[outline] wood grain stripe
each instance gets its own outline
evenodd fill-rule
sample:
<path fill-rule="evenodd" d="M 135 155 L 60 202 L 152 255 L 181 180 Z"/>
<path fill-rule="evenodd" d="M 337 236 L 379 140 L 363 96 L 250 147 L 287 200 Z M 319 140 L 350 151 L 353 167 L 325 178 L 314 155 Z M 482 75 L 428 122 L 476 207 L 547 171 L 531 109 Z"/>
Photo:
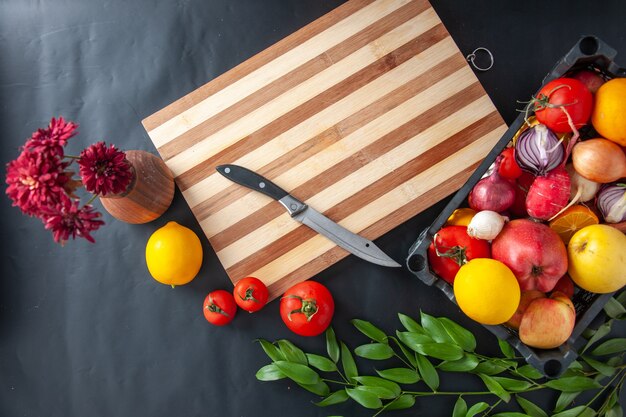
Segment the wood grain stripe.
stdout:
<path fill-rule="evenodd" d="M 209 118 L 158 149 L 164 160 L 168 159 L 218 131 L 298 85 L 395 28 L 399 24 L 403 23 L 423 12 L 427 7 L 427 1 L 409 3 L 348 39 L 304 63 L 298 67 L 214 116 Z"/>
<path fill-rule="evenodd" d="M 276 43 L 271 47 L 260 52 L 231 70 L 221 75 L 189 94 L 150 116 L 142 122 L 147 131 L 153 130 L 173 117 L 178 115 L 242 78 L 255 71 L 302 43 L 323 32 L 340 21 L 345 19 L 360 9 L 374 2 L 374 0 L 350 0 L 311 23 Z"/>
<path fill-rule="evenodd" d="M 457 152 L 413 177 L 410 181 L 390 191 L 367 206 L 358 210 L 343 220 L 338 222 L 343 226 L 360 234 L 368 239 L 372 239 L 385 233 L 393 220 L 397 221 L 396 216 L 403 216 L 416 210 L 413 206 L 424 200 L 424 194 L 429 192 L 440 193 L 439 199 L 445 197 L 445 187 L 431 188 L 425 185 L 431 178 L 436 178 L 440 184 L 445 184 L 450 178 L 454 178 L 461 183 L 468 177 L 457 178 L 458 174 L 464 172 L 468 175 L 467 165 L 473 166 L 481 160 L 484 155 L 484 151 L 494 144 L 505 130 L 504 127 L 479 138 L 461 152 Z M 234 268 L 227 268 L 228 275 L 235 276 L 241 274 L 265 277 L 264 281 L 268 286 L 278 280 L 293 274 L 295 270 L 314 261 L 318 256 L 322 256 L 336 245 L 320 235 L 314 233 L 312 237 L 299 245 L 293 245 L 290 250 L 268 263 L 263 262 L 258 269 L 239 270 Z M 389 201 L 404 202 L 401 206 L 390 205 Z M 363 212 L 369 213 L 363 217 Z"/>
<path fill-rule="evenodd" d="M 416 116 L 426 111 L 452 95 L 475 82 L 475 77 L 466 66 L 456 72 L 430 86 L 425 90 L 376 119 L 344 137 L 337 143 L 332 145 L 323 152 L 278 176 L 269 178 L 286 189 L 296 192 L 300 186 L 321 172 L 330 170 L 343 160 L 351 155 L 360 156 L 357 152 L 410 120 Z M 239 204 L 247 208 L 244 212 L 225 209 L 214 213 L 209 217 L 200 221 L 201 226 L 209 238 L 240 220 L 250 213 L 268 204 L 271 200 L 259 199 L 255 193 L 249 193 L 240 199 Z M 433 91 L 446 91 L 438 95 L 433 95 Z"/>
<path fill-rule="evenodd" d="M 362 88 L 282 133 L 277 136 L 267 138 L 267 142 L 236 159 L 226 156 L 222 159 L 215 160 L 212 164 L 225 163 L 236 163 L 257 170 L 269 163 L 278 155 L 288 152 L 319 132 L 329 128 L 381 98 L 408 83 L 420 75 L 433 71 L 450 56 L 458 56 L 464 60 L 454 49 L 454 44 L 447 38 L 376 79 L 371 82 L 366 88 Z M 191 208 L 226 189 L 231 183 L 210 169 L 212 174 L 182 192 Z M 428 84 L 429 90 L 435 85 L 454 90 L 456 86 L 453 79 L 452 83 L 434 82 Z M 475 76 L 465 65 L 466 71 L 459 73 L 459 77 L 465 80 L 468 76 L 475 80 Z M 425 95 L 422 106 L 432 99 Z M 433 94 L 437 90 L 432 88 Z"/>
<path fill-rule="evenodd" d="M 176 175 L 179 186 L 185 190 L 206 176 L 208 167 L 212 165 L 205 155 L 212 155 L 211 159 L 224 158 L 230 152 L 244 152 L 249 149 L 254 149 L 273 137 L 278 135 L 345 97 L 355 90 L 368 84 L 446 37 L 447 33 L 443 27 L 438 25 L 412 41 L 404 42 L 409 35 L 408 21 L 406 25 L 398 27 L 396 32 L 389 32 L 389 42 L 385 42 L 385 48 L 391 50 L 386 54 L 377 58 L 368 46 L 361 49 L 342 61 L 302 83 L 286 95 L 271 101 L 193 146 L 171 158 L 167 163 Z M 355 66 L 355 61 L 366 62 L 370 60 L 368 65 Z M 422 14 L 417 18 L 429 18 Z"/>
<path fill-rule="evenodd" d="M 283 294 L 292 286 L 301 281 L 301 277 L 317 275 L 328 267 L 350 255 L 350 253 L 338 246 L 333 247 L 293 270 L 280 279 L 275 280 L 268 285 L 268 289 L 270 294 L 269 299 L 272 300 L 279 297 Z M 421 198 L 414 201 L 400 208 L 390 217 L 394 219 L 400 218 L 404 219 L 413 217 L 432 205 L 427 201 L 438 201 L 446 197 L 450 194 L 447 190 L 457 188 L 457 184 L 463 184 L 479 164 L 481 162 L 476 162 L 460 172 L 446 180 L 438 188 L 434 188 L 423 194 Z M 394 225 L 385 219 L 377 222 L 369 228 L 359 234 L 363 235 L 380 236 L 393 229 Z M 264 271 L 255 271 L 250 273 L 260 275 Z M 403 259 L 396 259 L 401 264 L 405 263 Z"/>
<path fill-rule="evenodd" d="M 330 47 L 342 42 L 369 25 L 406 4 L 410 0 L 379 0 L 362 8 L 324 31 L 282 54 L 261 67 L 220 90 L 187 110 L 173 117 L 149 132 L 151 139 L 159 147 L 210 117 L 222 111 L 251 93 L 279 78 L 302 63 L 318 55 Z"/>
<path fill-rule="evenodd" d="M 258 228 L 240 239 L 234 244 L 217 252 L 223 264 L 230 272 L 231 268 L 236 277 L 240 271 L 236 268 L 255 269 L 283 255 L 291 249 L 300 245 L 316 233 L 310 229 L 295 222 L 286 215 L 282 214 L 273 221 L 265 222 L 264 226 Z M 313 207 L 325 213 L 334 205 L 330 194 L 335 193 L 341 188 L 340 183 L 344 181 L 342 196 L 346 194 L 345 189 L 350 187 L 354 188 L 354 192 L 365 187 L 350 183 L 350 177 L 361 179 L 364 175 L 371 174 L 373 170 L 366 173 L 361 170 L 355 170 L 340 181 L 335 181 L 332 187 L 324 187 L 324 191 L 316 194 L 314 198 L 304 200 Z M 476 103 L 472 103 L 464 108 L 464 112 L 460 111 L 442 120 L 438 124 L 454 125 L 451 121 L 466 114 L 471 117 L 478 107 Z M 268 246 L 254 244 L 256 232 L 266 236 L 271 232 L 277 235 Z M 361 207 L 351 207 L 350 211 L 338 213 L 331 219 L 340 222 L 347 216 L 354 212 L 358 212 Z M 423 142 L 432 132 L 432 127 L 412 138 L 413 142 Z M 431 148 L 441 147 L 440 143 L 427 148 L 421 155 L 437 156 L 441 154 Z M 432 138 L 441 142 L 447 138 Z M 391 172 L 400 167 L 390 167 Z M 320 178 L 321 181 L 326 181 L 326 176 Z M 394 152 L 399 152 L 400 148 L 394 148 Z M 328 174 L 336 171 L 331 169 Z M 433 160 L 431 156 L 429 163 Z M 336 204 L 341 203 L 340 199 Z M 404 145 L 411 142 L 405 142 Z"/>
<path fill-rule="evenodd" d="M 442 62 L 431 70 L 422 74 L 360 110 L 354 113 L 295 148 L 260 168 L 255 170 L 267 178 L 275 178 L 308 159 L 327 149 L 333 144 L 342 139 L 420 93 L 440 80 L 454 73 L 466 64 L 465 60 L 459 55 L 455 54 Z M 195 206 L 191 207 L 198 221 L 206 219 L 210 214 L 223 209 L 252 191 L 236 184 L 231 184 L 229 187 Z M 217 164 L 216 160 L 209 164 Z"/>
<path fill-rule="evenodd" d="M 316 176 L 290 192 L 293 196 L 305 201 L 338 181 L 342 178 L 360 169 L 370 161 L 378 158 L 410 138 L 419 134 L 428 127 L 442 120 L 456 109 L 461 108 L 476 100 L 482 95 L 483 91 L 479 84 L 475 83 L 432 108 L 378 139 L 358 152 L 358 156 L 345 159 L 331 168 Z M 257 210 L 235 224 L 225 229 L 211 238 L 211 243 L 214 250 L 218 252 L 242 238 L 252 230 L 256 230 L 268 221 L 281 215 L 285 212 L 284 207 L 278 204 L 269 204 Z M 391 189 L 390 185 L 399 185 L 392 182 L 406 179 L 402 175 L 398 175 L 398 170 L 394 170 L 391 184 L 374 182 L 362 191 L 347 199 L 342 203 L 325 212 L 325 215 L 334 219 L 340 219 L 352 210 L 361 207 L 367 202 L 367 198 L 372 198 L 377 194 L 376 190 Z M 456 146 L 464 146 L 468 139 L 474 140 L 474 136 L 467 136 L 463 132 L 430 149 L 419 157 L 413 159 L 413 164 L 407 164 L 399 170 L 401 172 L 413 168 L 417 169 L 416 163 L 421 163 L 425 160 L 429 163 L 438 156 L 450 153 L 449 145 L 451 139 L 462 142 Z M 496 127 L 488 124 L 488 120 L 480 119 L 490 128 Z M 483 123 L 477 121 L 478 125 L 482 127 Z M 497 116 L 496 121 L 501 121 Z"/>

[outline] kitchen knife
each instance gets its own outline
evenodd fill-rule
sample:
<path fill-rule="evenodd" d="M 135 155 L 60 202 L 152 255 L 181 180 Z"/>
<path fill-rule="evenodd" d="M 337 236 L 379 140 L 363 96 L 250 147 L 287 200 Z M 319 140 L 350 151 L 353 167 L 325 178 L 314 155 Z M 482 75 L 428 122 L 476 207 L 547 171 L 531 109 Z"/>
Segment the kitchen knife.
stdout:
<path fill-rule="evenodd" d="M 402 266 L 388 256 L 372 242 L 346 229 L 294 197 L 278 186 L 262 176 L 246 168 L 237 165 L 227 164 L 218 166 L 216 170 L 225 177 L 234 182 L 264 194 L 278 201 L 285 207 L 292 218 L 304 224 L 353 254 L 363 259 L 376 264 L 389 267 L 399 267 Z"/>

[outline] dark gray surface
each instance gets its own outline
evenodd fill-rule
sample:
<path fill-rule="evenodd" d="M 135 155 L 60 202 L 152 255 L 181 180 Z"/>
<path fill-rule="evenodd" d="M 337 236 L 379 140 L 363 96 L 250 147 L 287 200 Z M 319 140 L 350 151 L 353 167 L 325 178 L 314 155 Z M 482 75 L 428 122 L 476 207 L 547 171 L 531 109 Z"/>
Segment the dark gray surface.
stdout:
<path fill-rule="evenodd" d="M 255 315 L 239 314 L 232 325 L 222 328 L 210 327 L 202 317 L 201 304 L 208 291 L 232 286 L 181 195 L 177 192 L 173 205 L 163 217 L 146 225 L 130 226 L 105 215 L 106 226 L 95 233 L 96 245 L 81 240 L 59 247 L 38 221 L 21 215 L 5 196 L 0 204 L 3 242 L 0 285 L 0 416 L 279 416 L 371 415 L 353 404 L 320 410 L 310 403 L 315 397 L 286 382 L 260 383 L 253 378 L 256 370 L 267 362 L 254 338 L 288 338 L 308 350 L 323 351 L 323 338 L 302 338 L 289 333 L 280 320 L 276 301 Z M 139 122 L 145 117 L 210 80 L 339 5 L 342 1 L 203 1 L 197 0 L 67 1 L 4 0 L 0 2 L 0 125 L 2 129 L 1 164 L 17 156 L 18 148 L 36 127 L 44 126 L 51 116 L 62 115 L 81 124 L 79 136 L 71 140 L 67 152 L 76 152 L 102 138 L 123 148 L 156 151 Z M 568 2 L 465 2 L 437 0 L 432 3 L 461 50 L 467 54 L 480 45 L 491 49 L 497 62 L 492 70 L 478 76 L 507 123 L 516 117 L 516 100 L 527 99 L 551 67 L 582 34 L 595 34 L 626 56 L 623 23 L 626 19 L 626 2 L 616 1 L 571 6 Z M 456 312 L 437 289 L 426 287 L 405 270 L 382 268 L 350 257 L 315 277 L 333 292 L 337 307 L 333 323 L 338 335 L 352 346 L 365 342 L 348 322 L 355 317 L 371 320 L 390 332 L 398 326 L 397 311 L 417 316 L 420 309 L 434 315 L 446 315 L 471 328 L 480 339 L 479 348 L 486 353 L 497 353 L 494 336 Z M 144 245 L 150 234 L 171 219 L 190 227 L 200 235 L 206 254 L 200 275 L 189 285 L 172 290 L 151 280 L 144 263 Z M 375 242 L 400 262 L 419 232 L 428 225 L 442 207 L 441 203 Z M 445 399 L 421 399 L 413 410 L 394 415 L 448 415 L 453 404 Z M 481 387 L 477 377 L 444 378 L 443 388 Z M 531 397 L 548 405 L 554 397 Z"/>

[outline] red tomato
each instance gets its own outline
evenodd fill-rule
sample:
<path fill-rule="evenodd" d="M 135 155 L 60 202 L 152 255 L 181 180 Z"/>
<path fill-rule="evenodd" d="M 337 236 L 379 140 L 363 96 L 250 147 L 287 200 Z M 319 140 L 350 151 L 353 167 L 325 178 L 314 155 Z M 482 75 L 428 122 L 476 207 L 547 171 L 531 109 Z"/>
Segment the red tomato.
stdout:
<path fill-rule="evenodd" d="M 286 291 L 280 302 L 280 314 L 282 319 L 288 328 L 295 333 L 302 336 L 315 336 L 324 332 L 331 322 L 334 312 L 334 301 L 331 294 L 327 288 L 318 282 L 310 281 L 306 281 L 295 285 Z"/>
<path fill-rule="evenodd" d="M 488 241 L 472 238 L 467 233 L 467 227 L 463 226 L 446 226 L 439 230 L 428 249 L 428 260 L 432 271 L 447 282 L 452 284 L 457 273 L 461 266 L 471 259 L 478 258 L 488 258 L 491 256 L 490 245 Z"/>
<path fill-rule="evenodd" d="M 246 277 L 237 282 L 234 288 L 234 299 L 238 306 L 244 310 L 250 312 L 255 312 L 263 308 L 267 302 L 269 294 L 266 285 L 260 280 L 254 277 Z"/>
<path fill-rule="evenodd" d="M 204 301 L 203 310 L 205 318 L 210 323 L 219 326 L 225 325 L 231 322 L 236 315 L 237 307 L 233 296 L 230 292 L 223 290 L 217 290 L 208 294 Z"/>
<path fill-rule="evenodd" d="M 515 160 L 514 155 L 514 148 L 510 147 L 504 150 L 501 154 L 503 158 L 500 163 L 498 172 L 503 178 L 512 179 L 516 179 L 522 175 L 522 171 L 521 169 Z"/>
<path fill-rule="evenodd" d="M 565 110 L 569 114 L 575 126 L 579 128 L 586 124 L 589 120 L 592 111 L 593 103 L 593 96 L 587 87 L 580 80 L 569 78 L 559 78 L 550 82 L 543 86 L 534 102 L 534 108 L 536 117 L 539 122 L 545 125 L 555 133 L 565 133 L 572 132 Z"/>

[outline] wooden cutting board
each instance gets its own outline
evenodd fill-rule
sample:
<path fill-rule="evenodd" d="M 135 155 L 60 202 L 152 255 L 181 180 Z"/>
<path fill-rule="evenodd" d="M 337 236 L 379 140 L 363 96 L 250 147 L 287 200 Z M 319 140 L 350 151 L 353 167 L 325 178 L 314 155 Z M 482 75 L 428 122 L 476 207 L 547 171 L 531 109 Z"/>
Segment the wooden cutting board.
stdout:
<path fill-rule="evenodd" d="M 504 122 L 429 3 L 424 0 L 360 0 L 347 3 L 144 120 L 143 125 L 175 178 L 176 182 L 233 283 L 252 274 L 267 283 L 272 298 L 282 294 L 289 286 L 312 277 L 349 253 L 292 219 L 280 204 L 263 195 L 230 182 L 215 171 L 216 165 L 233 162 L 258 172 L 330 218 L 369 239 L 375 239 L 458 189 L 506 130 Z"/>

